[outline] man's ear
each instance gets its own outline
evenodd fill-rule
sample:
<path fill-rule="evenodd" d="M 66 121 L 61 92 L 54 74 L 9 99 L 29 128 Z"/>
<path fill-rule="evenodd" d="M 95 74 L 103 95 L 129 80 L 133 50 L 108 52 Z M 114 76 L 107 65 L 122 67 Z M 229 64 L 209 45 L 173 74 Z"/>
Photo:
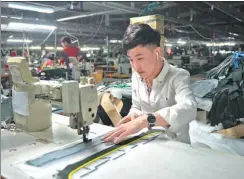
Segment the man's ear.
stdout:
<path fill-rule="evenodd" d="M 158 47 L 154 49 L 154 53 L 159 57 L 156 58 L 161 58 L 162 56 L 162 51 L 161 47 Z"/>

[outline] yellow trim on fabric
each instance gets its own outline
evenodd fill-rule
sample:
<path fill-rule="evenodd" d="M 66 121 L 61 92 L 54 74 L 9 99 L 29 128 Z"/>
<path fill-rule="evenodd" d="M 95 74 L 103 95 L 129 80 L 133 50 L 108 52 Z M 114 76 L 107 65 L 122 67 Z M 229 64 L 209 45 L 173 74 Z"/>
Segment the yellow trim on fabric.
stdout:
<path fill-rule="evenodd" d="M 121 146 L 117 148 L 102 155 L 88 162 L 73 170 L 69 173 L 68 178 L 68 179 L 72 179 L 73 174 L 75 173 L 82 168 L 83 168 L 88 165 L 108 155 L 122 148 L 138 141 L 145 138 L 150 136 L 154 134 L 161 133 L 159 132 L 154 132 L 149 134 L 148 134 L 137 139 L 136 140 L 129 143 Z"/>

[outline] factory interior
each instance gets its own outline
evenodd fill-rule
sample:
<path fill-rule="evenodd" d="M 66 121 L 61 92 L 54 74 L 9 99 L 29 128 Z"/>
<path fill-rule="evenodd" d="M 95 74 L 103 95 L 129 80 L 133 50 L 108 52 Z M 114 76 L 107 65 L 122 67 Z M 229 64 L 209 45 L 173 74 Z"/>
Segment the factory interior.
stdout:
<path fill-rule="evenodd" d="M 1 1 L 1 157 L 1 179 L 84 179 L 145 179 L 149 178 L 190 179 L 244 179 L 244 2 L 237 1 L 34 1 Z M 136 56 L 143 56 L 144 51 L 151 54 L 144 59 L 136 59 Z M 157 34 L 159 45 L 154 46 L 153 34 Z M 149 69 L 154 69 L 150 76 L 145 77 Z M 132 39 L 125 32 L 135 34 Z M 187 139 L 181 136 L 187 133 Z M 139 50 L 142 54 L 135 55 Z M 149 50 L 153 46 L 155 51 Z"/>

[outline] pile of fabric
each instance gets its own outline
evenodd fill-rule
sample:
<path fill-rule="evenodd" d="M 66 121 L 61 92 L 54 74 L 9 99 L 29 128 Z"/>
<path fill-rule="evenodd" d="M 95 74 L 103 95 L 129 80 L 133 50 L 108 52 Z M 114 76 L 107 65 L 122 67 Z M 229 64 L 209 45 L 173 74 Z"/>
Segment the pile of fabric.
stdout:
<path fill-rule="evenodd" d="M 222 122 L 224 128 L 230 128 L 242 124 L 240 118 L 244 118 L 244 53 L 240 52 L 235 52 L 230 56 L 225 59 L 221 64 L 211 70 L 207 74 L 207 78 L 214 79 L 218 80 L 218 86 L 204 97 L 212 98 L 213 102 L 211 110 L 208 116 L 211 122 L 211 126 L 215 126 Z"/>

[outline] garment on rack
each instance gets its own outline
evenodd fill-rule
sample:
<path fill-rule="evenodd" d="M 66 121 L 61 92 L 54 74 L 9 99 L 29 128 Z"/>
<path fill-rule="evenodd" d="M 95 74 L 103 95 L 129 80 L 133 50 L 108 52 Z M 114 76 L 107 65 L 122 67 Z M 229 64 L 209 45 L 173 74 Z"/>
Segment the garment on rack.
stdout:
<path fill-rule="evenodd" d="M 222 123 L 224 128 L 228 128 L 233 127 L 240 124 L 239 119 L 244 117 L 244 112 L 243 108 L 244 104 L 244 84 L 243 86 L 244 78 L 244 58 L 241 56 L 240 58 L 236 58 L 235 54 L 229 58 L 230 62 L 227 69 L 227 65 L 224 71 L 229 73 L 225 73 L 225 77 L 219 81 L 218 85 L 215 89 L 204 97 L 211 97 L 213 101 L 213 105 L 208 117 L 209 117 L 212 126 L 219 125 L 217 124 Z M 219 76 L 218 74 L 208 73 L 208 77 L 214 77 Z M 222 67 L 220 64 L 220 69 Z"/>

